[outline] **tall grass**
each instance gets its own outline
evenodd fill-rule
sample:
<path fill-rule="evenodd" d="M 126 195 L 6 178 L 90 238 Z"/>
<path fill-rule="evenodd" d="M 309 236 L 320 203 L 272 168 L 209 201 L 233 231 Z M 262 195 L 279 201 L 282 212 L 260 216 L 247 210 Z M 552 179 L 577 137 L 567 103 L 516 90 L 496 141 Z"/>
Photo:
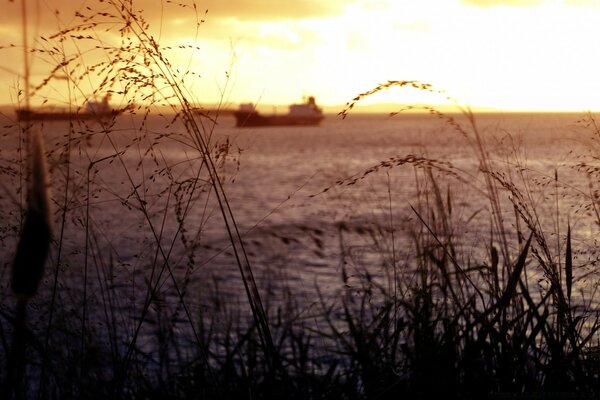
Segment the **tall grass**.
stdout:
<path fill-rule="evenodd" d="M 187 242 L 185 221 L 198 205 L 212 197 L 217 202 L 203 212 L 218 210 L 226 229 L 261 342 L 261 348 L 272 374 L 275 360 L 271 335 L 257 286 L 231 209 L 228 204 L 219 170 L 229 151 L 228 143 L 213 143 L 212 134 L 215 121 L 202 117 L 193 107 L 185 80 L 190 71 L 179 74 L 164 54 L 170 49 L 160 47 L 150 32 L 150 28 L 132 2 L 108 1 L 76 13 L 77 23 L 47 37 L 36 38 L 37 47 L 25 50 L 55 64 L 46 79 L 31 91 L 31 96 L 40 96 L 61 77 L 66 77 L 69 96 L 66 103 L 70 109 L 78 109 L 71 97 L 86 96 L 85 88 L 92 87 L 92 98 L 107 92 L 123 98 L 120 110 L 134 114 L 141 112 L 144 116 L 137 137 L 124 139 L 114 128 L 117 120 L 100 120 L 93 126 L 71 121 L 63 137 L 47 135 L 47 139 L 58 139 L 48 157 L 58 156 L 52 164 L 54 174 L 62 177 L 63 181 L 54 183 L 64 189 L 54 200 L 58 206 L 59 231 L 56 243 L 43 350 L 38 395 L 55 391 L 56 383 L 46 384 L 54 373 L 54 357 L 49 356 L 55 346 L 57 327 L 75 322 L 72 318 L 81 319 L 79 335 L 79 348 L 69 350 L 80 354 L 79 371 L 74 371 L 78 385 L 58 386 L 67 393 L 76 393 L 86 387 L 85 381 L 91 372 L 86 358 L 90 353 L 86 329 L 90 299 L 88 292 L 90 263 L 95 265 L 107 331 L 112 361 L 110 393 L 125 393 L 132 362 L 139 352 L 138 341 L 148 320 L 152 305 L 159 300 L 165 281 L 169 280 L 175 297 L 171 319 L 182 314 L 198 345 L 200 341 L 194 319 L 185 296 L 194 261 L 193 250 L 198 241 Z M 118 328 L 126 314 L 122 310 L 124 298 L 113 289 L 125 283 L 115 283 L 114 261 L 110 238 L 103 238 L 93 214 L 94 200 L 102 188 L 112 192 L 115 188 L 103 188 L 100 179 L 102 164 L 114 165 L 121 170 L 130 193 L 115 193 L 114 199 L 127 208 L 137 208 L 140 217 L 133 224 L 142 223 L 154 254 L 150 264 L 142 266 L 146 281 L 144 299 L 134 324 L 123 331 Z M 72 315 L 62 314 L 65 301 L 60 289 L 66 285 L 64 251 L 70 240 L 78 241 L 78 227 L 85 229 L 85 239 L 81 246 L 83 254 L 83 287 L 81 291 L 81 316 L 69 305 Z M 146 123 L 152 109 L 162 103 L 171 105 L 174 116 L 165 128 L 177 123 L 184 127 L 184 135 L 148 132 Z M 185 165 L 169 164 L 162 154 L 165 142 L 175 143 L 192 152 Z M 180 240 L 191 256 L 182 279 L 173 270 L 178 266 L 171 253 Z M 39 281 L 45 253 L 28 246 L 28 251 L 17 251 L 15 266 L 23 263 L 23 255 L 40 257 L 42 262 L 26 263 L 37 269 L 35 283 Z M 166 219 L 178 218 L 177 228 L 170 238 L 165 235 Z M 139 151 L 139 164 L 132 166 L 125 160 L 124 154 Z M 32 234 L 28 218 L 21 234 L 21 244 Z M 197 14 L 197 30 L 202 21 L 195 4 L 179 5 Z M 153 194 L 156 179 L 166 182 L 166 190 Z M 32 288 L 13 285 L 16 292 L 31 296 Z M 21 283 L 22 268 L 14 268 L 14 282 Z M 157 206 L 162 208 L 162 217 L 155 218 Z M 208 215 L 202 215 L 198 235 Z M 78 166 L 72 160 L 72 154 L 78 154 Z M 32 229 L 42 235 L 41 225 Z M 101 146 L 110 149 L 108 154 L 103 154 Z M 173 204 L 178 213 L 175 217 L 172 213 Z M 163 328 L 168 332 L 174 326 L 168 325 Z M 145 170 L 153 165 L 151 175 Z"/>
<path fill-rule="evenodd" d="M 13 289 L 21 300 L 16 308 L 6 301 L 0 303 L 0 357 L 8 367 L 2 375 L 6 397 L 25 398 L 318 398 L 363 399 L 436 396 L 480 399 L 507 394 L 598 393 L 598 320 L 596 288 L 594 272 L 586 273 L 567 212 L 559 203 L 559 189 L 572 190 L 554 173 L 537 188 L 518 157 L 503 165 L 494 160 L 474 114 L 467 110 L 453 116 L 425 107 L 471 149 L 478 169 L 470 172 L 422 153 L 387 159 L 356 175 L 338 180 L 311 199 L 356 187 L 384 174 L 388 182 L 384 212 L 367 221 L 339 221 L 331 239 L 322 227 L 301 226 L 289 234 L 271 233 L 272 243 L 254 243 L 277 262 L 300 246 L 322 260 L 334 253 L 341 277 L 332 295 L 317 285 L 309 302 L 298 296 L 293 280 L 274 282 L 257 279 L 245 239 L 226 196 L 226 179 L 243 165 L 230 140 L 219 140 L 214 132 L 216 121 L 195 110 L 186 80 L 194 71 L 179 71 L 133 1 L 107 0 L 78 13 L 76 23 L 48 37 L 38 38 L 33 53 L 54 65 L 47 77 L 31 94 L 44 97 L 61 76 L 67 77 L 70 108 L 90 90 L 92 98 L 107 92 L 120 101 L 120 119 L 40 125 L 48 151 L 42 152 L 41 136 L 35 136 L 29 160 L 39 167 L 47 162 L 51 180 L 43 173 L 33 173 L 34 190 L 23 205 L 16 195 L 4 200 L 2 240 L 11 250 L 12 277 Z M 15 123 L 5 129 L 13 136 L 7 142 L 11 157 L 1 160 L 2 186 L 18 188 L 25 175 L 21 150 L 25 127 Z M 401 169 L 412 171 L 412 201 L 399 207 L 394 200 L 393 173 Z M 435 92 L 433 86 L 414 81 L 390 81 L 354 98 L 343 113 L 365 97 L 394 85 Z M 457 201 L 456 185 L 486 200 L 484 210 L 471 210 Z M 485 219 L 490 237 L 473 239 L 464 229 Z M 195 4 L 168 4 L 197 16 L 195 37 L 199 37 L 203 15 Z M 211 237 L 217 225 L 227 234 L 227 243 L 221 246 Z M 234 266 L 238 285 L 218 276 L 231 271 L 210 270 Z M 576 193 L 592 211 L 598 205 L 592 194 Z M 597 170 L 581 161 L 579 169 L 594 179 Z M 539 197 L 554 189 L 550 208 Z M 158 105 L 171 107 L 170 114 L 161 114 Z M 235 287 L 244 291 L 243 301 L 234 295 Z M 53 185 L 52 197 L 48 197 L 48 179 Z M 554 230 L 548 229 L 547 219 L 554 219 Z M 183 46 L 194 55 L 197 46 Z"/>

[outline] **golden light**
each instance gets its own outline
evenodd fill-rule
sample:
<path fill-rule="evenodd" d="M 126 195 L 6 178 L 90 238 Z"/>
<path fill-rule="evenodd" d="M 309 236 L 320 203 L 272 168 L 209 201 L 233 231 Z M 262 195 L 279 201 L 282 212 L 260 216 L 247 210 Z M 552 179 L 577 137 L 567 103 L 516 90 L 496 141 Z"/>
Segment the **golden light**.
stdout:
<path fill-rule="evenodd" d="M 509 109 L 585 110 L 598 108 L 596 97 L 600 91 L 599 60 L 595 53 L 596 38 L 600 37 L 600 6 L 592 0 L 528 1 L 489 0 L 484 2 L 463 0 L 425 0 L 413 2 L 353 0 L 329 5 L 320 16 L 316 9 L 297 18 L 287 14 L 277 17 L 272 10 L 261 16 L 250 14 L 238 17 L 233 9 L 218 9 L 217 16 L 209 12 L 195 39 L 195 26 L 190 15 L 171 13 L 169 18 L 159 19 L 160 13 L 154 13 L 151 22 L 165 46 L 187 45 L 200 46 L 200 51 L 168 51 L 171 61 L 182 69 L 190 68 L 201 77 L 187 80 L 198 102 L 212 103 L 222 100 L 224 86 L 228 88 L 227 97 L 230 102 L 260 101 L 266 104 L 288 104 L 307 94 L 314 94 L 321 104 L 343 104 L 358 94 L 388 80 L 417 80 L 430 83 L 468 105 Z M 414 93 L 381 93 L 380 101 L 418 102 L 424 100 Z M 4 88 L 14 87 L 14 74 L 7 73 L 6 66 L 0 72 Z M 15 32 L 14 25 L 1 25 L 0 31 Z M 20 60 L 16 59 L 11 68 L 18 69 Z M 0 102 L 10 102 L 5 95 Z M 6 38 L 3 45 L 14 39 Z"/>

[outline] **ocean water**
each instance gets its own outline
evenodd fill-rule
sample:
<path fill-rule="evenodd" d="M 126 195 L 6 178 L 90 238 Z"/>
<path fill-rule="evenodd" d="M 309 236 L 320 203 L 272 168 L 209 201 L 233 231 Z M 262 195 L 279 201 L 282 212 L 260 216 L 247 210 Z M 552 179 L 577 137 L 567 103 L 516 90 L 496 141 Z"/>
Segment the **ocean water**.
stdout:
<path fill-rule="evenodd" d="M 545 233 L 552 249 L 555 263 L 563 262 L 568 224 L 572 227 L 582 275 L 595 268 L 595 237 L 598 225 L 592 199 L 597 188 L 597 177 L 584 171 L 580 164 L 595 167 L 597 152 L 595 131 L 587 114 L 488 114 L 475 116 L 474 124 L 459 115 L 452 116 L 459 125 L 459 130 L 449 121 L 428 115 L 368 116 L 350 116 L 347 120 L 331 115 L 320 128 L 290 128 L 236 129 L 224 122 L 221 132 L 242 148 L 241 167 L 234 182 L 226 188 L 234 212 L 247 234 L 250 252 L 257 255 L 256 263 L 264 269 L 278 268 L 311 300 L 316 286 L 329 288 L 330 293 L 338 293 L 342 284 L 342 273 L 361 275 L 365 270 L 384 276 L 392 263 L 405 264 L 396 260 L 415 258 L 414 232 L 424 229 L 411 206 L 419 210 L 423 217 L 437 212 L 432 187 L 426 178 L 429 170 L 439 189 L 443 200 L 452 204 L 452 229 L 463 255 L 464 264 L 486 262 L 492 237 L 491 228 L 492 210 L 481 162 L 484 154 L 496 176 L 511 184 L 522 196 L 521 200 L 495 180 L 504 226 L 509 236 L 511 261 L 516 258 L 521 247 L 516 232 L 521 230 L 526 237 L 530 231 L 522 219 L 516 217 L 513 203 L 524 202 L 523 209 L 531 212 L 532 224 Z M 383 167 L 357 180 L 373 167 L 389 160 L 405 160 L 413 156 L 413 161 L 387 168 Z M 479 148 L 474 129 L 483 143 Z"/>
<path fill-rule="evenodd" d="M 596 264 L 595 239 L 598 230 L 597 201 L 598 136 L 589 114 L 478 114 L 472 122 L 457 114 L 450 120 L 424 114 L 401 114 L 394 117 L 372 115 L 328 116 L 319 127 L 235 128 L 233 118 L 224 115 L 214 127 L 205 121 L 210 144 L 218 157 L 225 192 L 267 308 L 276 308 L 282 299 L 290 299 L 307 310 L 330 302 L 353 285 L 354 280 L 368 275 L 385 282 L 392 267 L 409 270 L 415 253 L 415 238 L 426 230 L 418 217 L 440 222 L 439 203 L 446 210 L 462 263 L 486 263 L 490 244 L 499 239 L 491 232 L 492 208 L 483 168 L 494 171 L 502 221 L 508 233 L 508 257 L 516 257 L 520 249 L 518 231 L 527 236 L 528 226 L 515 215 L 515 203 L 532 213 L 530 222 L 546 233 L 557 263 L 564 254 L 567 223 L 572 227 L 578 285 L 591 287 Z M 244 291 L 219 208 L 200 157 L 184 127 L 167 116 L 122 116 L 105 132 L 96 124 L 47 123 L 40 127 L 44 135 L 53 184 L 55 242 L 36 303 L 42 325 L 54 286 L 58 287 L 56 302 L 76 320 L 86 292 L 89 319 L 100 322 L 106 317 L 101 306 L 109 296 L 126 332 L 133 332 L 145 300 L 149 283 L 155 288 L 155 303 L 171 310 L 182 325 L 214 306 L 216 297 L 234 304 L 244 304 Z M 5 299 L 3 307 L 10 308 L 9 271 L 21 216 L 23 179 L 19 169 L 19 127 L 7 118 L 0 145 L 3 196 L 0 287 Z M 145 318 L 156 323 L 162 307 L 156 306 Z M 185 297 L 188 316 L 181 310 L 180 297 Z"/>

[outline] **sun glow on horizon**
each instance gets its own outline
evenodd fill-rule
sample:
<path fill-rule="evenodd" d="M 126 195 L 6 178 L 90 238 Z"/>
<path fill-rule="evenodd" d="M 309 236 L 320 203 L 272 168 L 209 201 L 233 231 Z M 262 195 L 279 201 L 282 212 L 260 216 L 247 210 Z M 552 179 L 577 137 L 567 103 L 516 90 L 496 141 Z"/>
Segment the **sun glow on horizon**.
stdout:
<path fill-rule="evenodd" d="M 232 102 L 260 101 L 267 104 L 286 104 L 297 101 L 304 95 L 313 94 L 321 105 L 341 104 L 387 80 L 415 80 L 430 83 L 464 105 L 510 110 L 562 110 L 569 111 L 597 109 L 600 86 L 600 58 L 595 53 L 595 38 L 600 37 L 600 4 L 590 0 L 422 0 L 418 2 L 399 2 L 392 0 L 337 0 L 320 9 L 317 3 L 294 5 L 294 11 L 268 0 L 259 9 L 253 10 L 238 0 L 226 4 L 208 1 L 216 13 L 209 11 L 195 39 L 195 26 L 189 14 L 157 14 L 146 0 L 138 0 L 151 11 L 150 23 L 160 31 L 161 44 L 168 46 L 183 44 L 199 47 L 191 53 L 168 51 L 174 65 L 193 70 L 195 74 L 187 79 L 193 100 L 201 103 Z M 14 61 L 0 69 L 0 80 L 4 86 L 3 95 L 14 89 L 15 76 L 8 71 L 20 69 L 17 51 L 4 48 Z M 406 103 L 423 101 L 422 96 L 400 90 L 380 93 L 376 101 Z M 11 102 L 10 97 L 3 97 L 0 103 Z M 11 25 L 7 22 L 1 26 L 8 30 Z"/>
<path fill-rule="evenodd" d="M 340 104 L 388 79 L 417 80 L 430 83 L 458 99 L 461 104 L 509 110 L 563 110 L 568 111 L 597 109 L 597 95 L 600 91 L 599 60 L 593 50 L 593 39 L 600 36 L 600 12 L 598 8 L 580 4 L 576 7 L 566 2 L 540 2 L 536 5 L 475 7 L 459 2 L 427 0 L 420 2 L 358 2 L 347 6 L 344 13 L 340 15 L 286 22 L 287 37 L 294 37 L 283 47 L 286 35 L 268 21 L 255 26 L 261 40 L 241 39 L 238 43 L 238 79 L 233 92 L 245 98 L 253 98 L 245 93 L 260 93 L 267 103 L 286 103 L 309 91 L 325 104 Z M 396 93 L 382 94 L 382 101 L 410 102 L 412 97 Z M 266 65 L 270 73 L 265 75 Z M 279 20 L 275 26 L 282 26 Z"/>

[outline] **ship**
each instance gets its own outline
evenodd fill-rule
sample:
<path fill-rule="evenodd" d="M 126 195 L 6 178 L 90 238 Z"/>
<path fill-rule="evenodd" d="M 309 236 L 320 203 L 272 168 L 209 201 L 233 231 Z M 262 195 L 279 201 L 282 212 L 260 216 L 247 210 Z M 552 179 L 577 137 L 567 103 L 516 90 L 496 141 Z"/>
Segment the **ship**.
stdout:
<path fill-rule="evenodd" d="M 289 106 L 289 112 L 286 114 L 279 114 L 263 115 L 258 112 L 252 103 L 241 104 L 239 109 L 233 113 L 236 120 L 236 127 L 251 127 L 274 126 L 311 126 L 318 125 L 325 118 L 321 108 L 317 106 L 314 96 L 310 96 L 303 104 L 293 104 Z"/>
<path fill-rule="evenodd" d="M 101 101 L 89 101 L 84 109 L 75 111 L 59 110 L 52 109 L 50 110 L 22 108 L 16 110 L 16 116 L 19 121 L 55 121 L 78 120 L 108 120 L 113 118 L 120 114 L 123 110 L 116 110 L 111 107 L 109 103 L 110 95 L 106 94 Z"/>

